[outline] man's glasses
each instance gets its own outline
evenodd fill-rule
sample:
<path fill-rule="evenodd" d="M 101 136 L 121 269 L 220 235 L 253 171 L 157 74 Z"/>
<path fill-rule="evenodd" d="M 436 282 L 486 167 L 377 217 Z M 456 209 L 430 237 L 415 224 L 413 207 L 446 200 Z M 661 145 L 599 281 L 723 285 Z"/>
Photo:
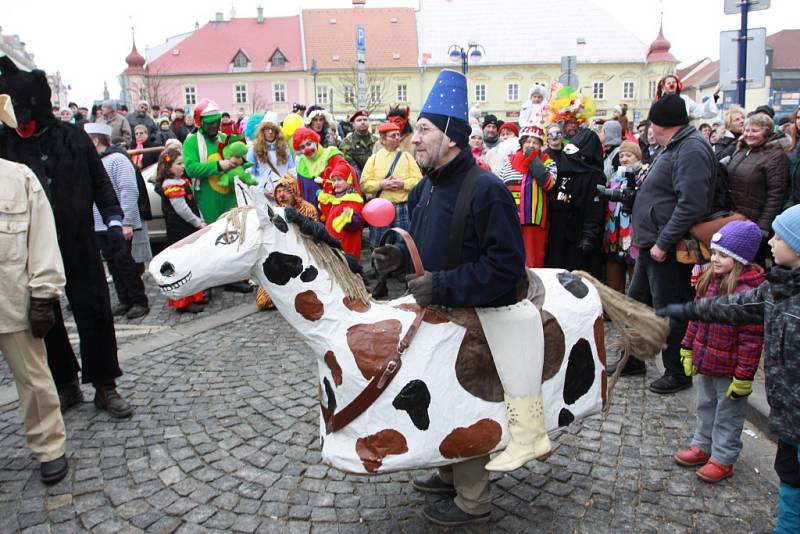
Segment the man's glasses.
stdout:
<path fill-rule="evenodd" d="M 397 139 L 401 138 L 401 134 L 396 132 L 395 133 L 385 134 L 385 137 L 389 139 Z"/>

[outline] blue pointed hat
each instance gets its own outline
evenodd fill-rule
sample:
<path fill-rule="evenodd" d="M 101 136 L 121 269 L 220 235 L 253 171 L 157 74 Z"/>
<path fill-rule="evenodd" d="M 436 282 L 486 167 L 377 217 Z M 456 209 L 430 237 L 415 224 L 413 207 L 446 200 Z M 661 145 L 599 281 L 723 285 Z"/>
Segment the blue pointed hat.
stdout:
<path fill-rule="evenodd" d="M 446 68 L 440 72 L 429 93 L 420 113 L 420 118 L 426 118 L 432 122 L 460 147 L 467 146 L 471 129 L 468 122 L 468 98 L 466 78 L 463 74 Z"/>

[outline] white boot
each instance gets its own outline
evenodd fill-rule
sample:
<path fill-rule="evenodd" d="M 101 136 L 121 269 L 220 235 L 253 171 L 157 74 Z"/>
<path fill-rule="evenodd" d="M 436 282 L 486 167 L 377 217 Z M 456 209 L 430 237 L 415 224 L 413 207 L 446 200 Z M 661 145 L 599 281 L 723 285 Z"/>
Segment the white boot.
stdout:
<path fill-rule="evenodd" d="M 535 459 L 545 460 L 550 454 L 551 443 L 544 427 L 544 411 L 542 395 L 536 395 L 520 398 L 505 397 L 508 419 L 508 426 L 511 439 L 505 450 L 486 465 L 486 469 L 492 471 L 512 471 L 522 466 L 529 461 Z"/>
<path fill-rule="evenodd" d="M 500 379 L 504 389 L 508 420 L 508 428 L 512 439 L 504 452 L 487 464 L 486 469 L 494 471 L 511 471 L 536 458 L 544 459 L 550 453 L 551 445 L 544 426 L 544 408 L 541 393 L 541 382 L 544 359 L 544 337 L 541 316 L 537 308 L 527 299 L 514 305 L 500 308 L 476 308 Z"/>

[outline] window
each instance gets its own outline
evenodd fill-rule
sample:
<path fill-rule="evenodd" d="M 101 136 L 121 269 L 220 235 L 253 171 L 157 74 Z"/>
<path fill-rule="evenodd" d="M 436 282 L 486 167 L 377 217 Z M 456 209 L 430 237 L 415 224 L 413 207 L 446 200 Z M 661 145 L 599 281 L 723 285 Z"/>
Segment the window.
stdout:
<path fill-rule="evenodd" d="M 275 83 L 273 86 L 273 101 L 277 103 L 282 103 L 286 102 L 286 89 L 285 84 L 281 83 Z"/>
<path fill-rule="evenodd" d="M 246 84 L 234 84 L 234 101 L 238 104 L 247 103 L 247 88 Z"/>
<path fill-rule="evenodd" d="M 317 105 L 328 105 L 329 93 L 327 86 L 322 85 L 317 87 Z"/>
<path fill-rule="evenodd" d="M 286 62 L 286 57 L 278 49 L 273 55 L 271 59 L 271 64 L 273 67 L 278 66 L 284 66 Z"/>
<path fill-rule="evenodd" d="M 507 83 L 507 101 L 511 102 L 515 102 L 519 101 L 519 83 Z"/>
<path fill-rule="evenodd" d="M 486 88 L 485 84 L 475 84 L 475 102 L 486 102 Z"/>
<path fill-rule="evenodd" d="M 623 93 L 622 98 L 628 100 L 634 99 L 635 92 L 634 89 L 635 86 L 633 81 L 624 81 L 623 84 Z"/>
<path fill-rule="evenodd" d="M 655 99 L 657 90 L 657 81 L 653 80 L 650 80 L 648 84 L 648 97 L 651 99 Z"/>
<path fill-rule="evenodd" d="M 245 54 L 240 50 L 236 55 L 233 60 L 233 68 L 245 68 L 249 65 L 249 60 Z"/>
<path fill-rule="evenodd" d="M 356 104 L 356 92 L 355 87 L 351 85 L 352 86 L 343 86 L 343 96 L 345 104 Z"/>
<path fill-rule="evenodd" d="M 196 88 L 193 86 L 185 86 L 184 89 L 184 101 L 186 105 L 196 105 Z"/>
<path fill-rule="evenodd" d="M 604 82 L 593 82 L 592 96 L 596 100 L 604 100 Z"/>
<path fill-rule="evenodd" d="M 406 83 L 397 85 L 396 100 L 399 102 L 407 102 L 408 100 L 407 87 Z"/>
<path fill-rule="evenodd" d="M 382 100 L 382 86 L 378 85 L 371 85 L 370 88 L 370 102 L 374 104 L 380 104 Z"/>

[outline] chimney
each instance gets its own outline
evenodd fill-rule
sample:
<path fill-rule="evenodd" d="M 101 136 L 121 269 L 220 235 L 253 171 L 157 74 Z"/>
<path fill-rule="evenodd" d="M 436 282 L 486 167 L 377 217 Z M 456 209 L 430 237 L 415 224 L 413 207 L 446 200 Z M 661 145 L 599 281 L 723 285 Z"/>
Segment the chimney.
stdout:
<path fill-rule="evenodd" d="M 259 6 L 258 8 L 257 6 L 257 21 L 259 24 L 263 24 L 264 22 L 263 7 Z"/>
<path fill-rule="evenodd" d="M 224 20 L 224 16 L 223 12 L 216 12 L 215 15 L 215 22 L 223 22 Z"/>
<path fill-rule="evenodd" d="M 361 8 L 365 7 L 366 0 L 352 0 L 352 3 L 354 7 Z"/>

